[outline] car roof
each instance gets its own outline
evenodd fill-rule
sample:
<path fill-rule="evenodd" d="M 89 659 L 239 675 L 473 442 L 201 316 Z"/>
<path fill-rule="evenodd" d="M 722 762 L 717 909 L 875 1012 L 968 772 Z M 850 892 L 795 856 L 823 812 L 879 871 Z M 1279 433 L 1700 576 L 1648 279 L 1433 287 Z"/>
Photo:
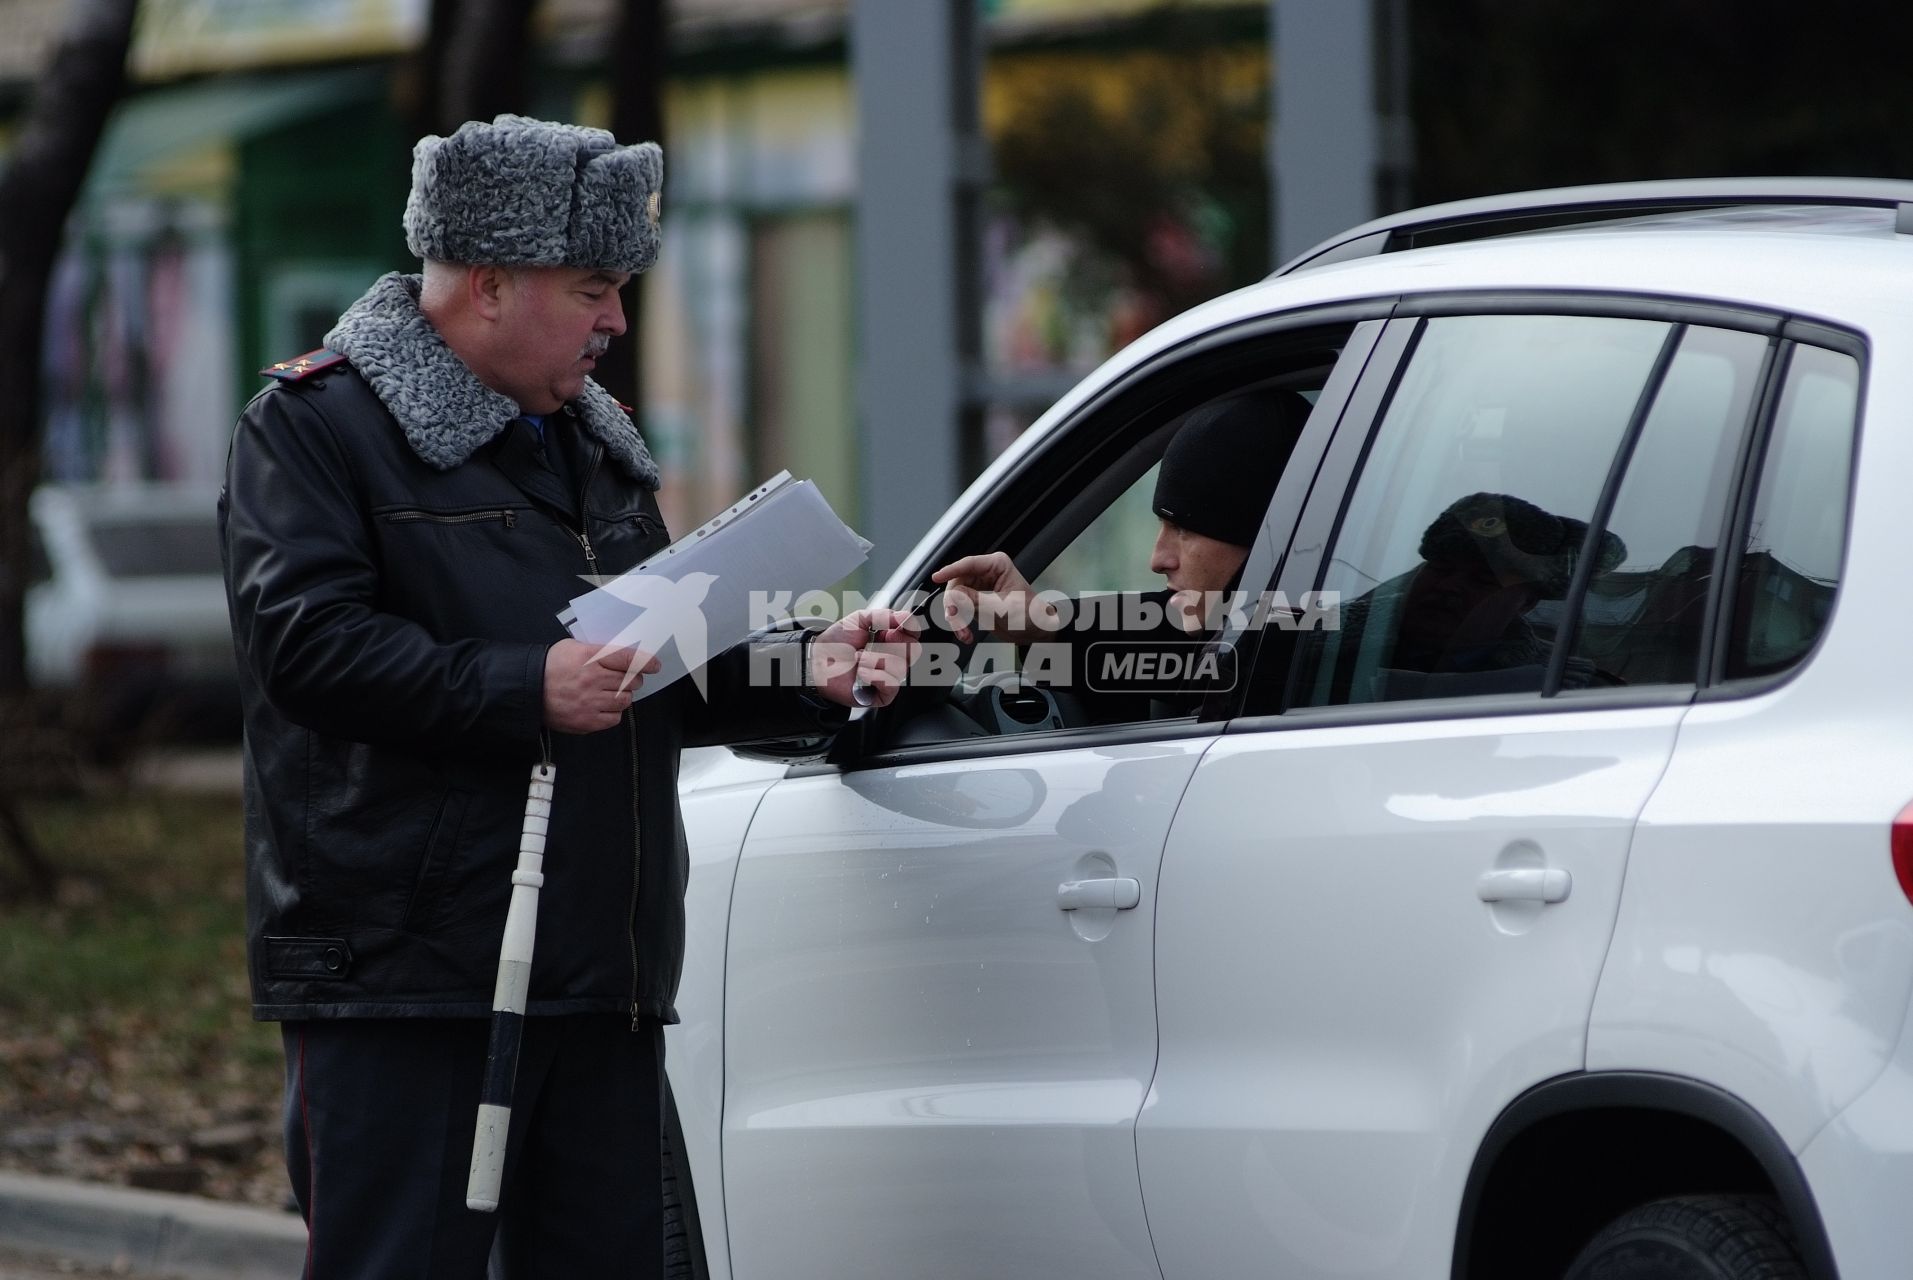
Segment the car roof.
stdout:
<path fill-rule="evenodd" d="M 1339 233 L 1290 260 L 1272 274 L 1279 276 L 1345 259 L 1390 253 L 1438 244 L 1480 240 L 1550 229 L 1585 227 L 1617 220 L 1654 216 L 1669 223 L 1694 225 L 1722 215 L 1807 213 L 1810 217 L 1838 212 L 1873 214 L 1889 230 L 1913 233 L 1913 181 L 1829 177 L 1797 178 L 1752 177 L 1670 180 L 1577 186 L 1490 196 L 1421 207 L 1378 218 Z"/>
<path fill-rule="evenodd" d="M 1254 285 L 1187 313 L 1191 322 L 1215 324 L 1231 310 L 1268 311 L 1341 299 L 1457 291 L 1546 291 L 1624 293 L 1777 311 L 1865 331 L 1874 325 L 1898 323 L 1913 313 L 1913 235 L 1899 235 L 1832 221 L 1641 221 L 1438 246 L 1334 263 Z"/>

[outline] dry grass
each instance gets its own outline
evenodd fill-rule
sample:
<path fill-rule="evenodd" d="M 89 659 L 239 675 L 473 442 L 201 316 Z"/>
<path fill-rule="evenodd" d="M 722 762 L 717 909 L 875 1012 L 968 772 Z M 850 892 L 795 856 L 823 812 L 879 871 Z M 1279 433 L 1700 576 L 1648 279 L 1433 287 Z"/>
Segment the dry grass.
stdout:
<path fill-rule="evenodd" d="M 278 1132 L 281 1067 L 277 1028 L 250 1020 L 244 962 L 244 897 L 240 807 L 238 799 L 134 791 L 28 800 L 24 811 L 34 834 L 66 880 L 55 903 L 25 903 L 16 886 L 0 880 L 0 1167 L 202 1192 L 216 1197 L 276 1205 L 285 1197 Z"/>

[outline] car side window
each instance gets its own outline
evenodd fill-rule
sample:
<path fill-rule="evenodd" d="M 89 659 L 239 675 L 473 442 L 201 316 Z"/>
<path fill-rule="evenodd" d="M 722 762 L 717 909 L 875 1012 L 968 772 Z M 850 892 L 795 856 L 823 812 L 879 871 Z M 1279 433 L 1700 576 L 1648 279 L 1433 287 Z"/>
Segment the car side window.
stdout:
<path fill-rule="evenodd" d="M 1693 326 L 1684 330 L 1628 462 L 1605 526 L 1615 534 L 1620 558 L 1594 567 L 1586 593 L 1576 601 L 1578 616 L 1570 653 L 1620 684 L 1693 684 L 1697 679 L 1710 585 L 1734 475 L 1734 455 L 1757 396 L 1770 343 L 1761 335 Z"/>
<path fill-rule="evenodd" d="M 968 555 L 1002 551 L 1042 606 L 991 615 L 970 613 L 977 625 L 968 640 L 941 626 L 941 592 L 926 606 L 926 638 L 903 695 L 865 734 L 867 752 L 1051 730 L 1109 726 L 1196 716 L 1205 696 L 1233 681 L 1236 666 L 1219 630 L 1257 531 L 1349 332 L 1316 333 L 1252 364 L 1238 355 L 1226 390 L 1210 389 L 1198 401 L 1186 390 L 1158 401 L 1155 409 L 1116 424 L 1091 419 L 1076 429 L 1080 447 L 1055 450 L 1056 472 L 1023 476 L 1000 501 L 1003 534 L 969 535 Z M 1158 501 L 1186 504 L 1181 525 L 1158 514 Z M 953 547 L 939 557 L 947 565 L 967 554 Z"/>
<path fill-rule="evenodd" d="M 1812 647 L 1828 621 L 1843 559 L 1849 486 L 1860 379 L 1859 363 L 1849 355 L 1814 347 L 1795 347 L 1765 453 L 1740 565 L 1723 672 L 1730 679 L 1776 674 L 1798 663 Z"/>
<path fill-rule="evenodd" d="M 1294 705 L 1320 706 L 1542 690 L 1548 677 L 1562 606 L 1583 556 L 1592 556 L 1595 573 L 1611 573 L 1629 560 L 1630 548 L 1617 532 L 1589 530 L 1613 463 L 1672 330 L 1666 323 L 1621 318 L 1511 315 L 1429 319 L 1378 427 L 1327 559 L 1321 589 L 1340 595 L 1339 626 L 1302 635 Z M 1569 656 L 1558 679 L 1568 689 L 1620 681 L 1587 655 Z"/>
<path fill-rule="evenodd" d="M 102 567 L 111 578 L 127 578 L 190 575 L 217 575 L 222 572 L 217 524 L 211 511 L 190 516 L 100 519 L 90 522 L 89 535 Z"/>
<path fill-rule="evenodd" d="M 1157 534 L 1158 520 L 1150 505 L 1160 465 L 1152 465 L 1078 535 L 1031 582 L 1037 590 L 1058 590 L 1075 595 L 1149 590 L 1156 584 L 1149 569 L 1150 551 Z"/>
<path fill-rule="evenodd" d="M 993 732 L 1021 732 L 1024 725 L 1061 728 L 1114 724 L 1192 715 L 1221 670 L 1197 669 L 1211 632 L 1182 629 L 1169 618 L 1173 590 L 1187 579 L 1165 574 L 1156 552 L 1164 523 L 1155 508 L 1164 463 L 1155 458 L 1182 430 L 1225 406 L 1240 418 L 1234 430 L 1254 430 L 1271 443 L 1265 457 L 1239 459 L 1239 466 L 1268 466 L 1254 515 L 1259 518 L 1310 411 L 1313 394 L 1284 389 L 1222 395 L 1166 420 L 1119 467 L 1134 476 L 1043 564 L 1040 544 L 1011 557 L 1033 568 L 1029 583 L 1059 608 L 1051 627 L 1013 641 L 987 631 L 956 685 L 957 702 Z M 1226 576 L 1206 585 L 1219 600 L 1238 585 Z M 1282 413 L 1269 412 L 1280 401 Z"/>

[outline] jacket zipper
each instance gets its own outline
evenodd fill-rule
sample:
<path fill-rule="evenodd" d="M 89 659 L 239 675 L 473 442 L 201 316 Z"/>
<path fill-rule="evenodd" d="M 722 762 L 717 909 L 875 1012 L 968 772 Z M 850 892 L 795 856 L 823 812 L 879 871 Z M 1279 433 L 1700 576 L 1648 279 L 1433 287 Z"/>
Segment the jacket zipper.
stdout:
<path fill-rule="evenodd" d="M 639 960 L 635 928 L 635 918 L 640 890 L 642 845 L 639 824 L 638 784 L 639 780 L 638 742 L 634 715 L 627 709 L 625 716 L 631 743 L 633 869 L 627 921 L 627 932 L 632 967 L 629 1005 L 632 1031 L 638 1031 L 641 1013 L 638 1002 L 639 978 Z M 582 528 L 574 530 L 558 522 L 581 546 L 590 572 L 595 575 L 597 558 L 583 525 L 588 521 L 586 499 L 590 485 L 604 452 L 602 446 L 594 446 L 579 493 L 578 509 Z"/>
<path fill-rule="evenodd" d="M 603 454 L 603 447 L 595 444 L 579 492 L 578 509 L 581 527 L 575 531 L 559 520 L 559 526 L 572 536 L 581 546 L 587 563 L 588 571 L 595 575 L 597 558 L 585 528 L 588 523 L 586 497 L 590 485 Z"/>
<path fill-rule="evenodd" d="M 500 520 L 508 529 L 516 526 L 516 512 L 506 509 L 447 514 L 408 509 L 384 513 L 382 518 L 389 523 L 420 522 L 455 524 Z"/>
<path fill-rule="evenodd" d="M 627 920 L 632 966 L 631 998 L 630 1003 L 632 1032 L 639 1031 L 640 1013 L 638 1001 L 639 979 L 639 960 L 635 930 L 635 915 L 638 904 L 641 867 L 641 840 L 639 814 L 639 771 L 638 738 L 634 712 L 626 712 L 631 748 L 633 868 L 631 897 Z"/>
<path fill-rule="evenodd" d="M 638 1001 L 640 973 L 635 921 L 640 892 L 642 843 L 640 827 L 638 738 L 634 712 L 627 708 L 624 717 L 630 741 L 632 826 L 632 879 L 627 918 L 627 934 L 631 959 L 630 1011 L 632 1032 L 639 1031 L 641 1012 Z M 578 507 L 582 521 L 586 512 L 585 497 L 604 452 L 601 445 L 593 450 L 580 491 Z M 577 535 L 595 572 L 595 555 L 584 532 Z"/>
<path fill-rule="evenodd" d="M 597 558 L 587 533 L 581 530 L 567 530 L 581 545 L 586 562 L 588 572 L 595 576 Z"/>

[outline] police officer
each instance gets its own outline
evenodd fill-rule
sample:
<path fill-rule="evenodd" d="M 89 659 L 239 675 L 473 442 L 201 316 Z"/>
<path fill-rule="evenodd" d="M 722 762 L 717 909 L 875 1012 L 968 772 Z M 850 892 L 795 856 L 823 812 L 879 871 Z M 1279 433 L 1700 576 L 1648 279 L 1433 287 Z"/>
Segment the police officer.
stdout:
<path fill-rule="evenodd" d="M 896 693 L 895 661 L 866 643 L 898 624 L 893 613 L 856 613 L 815 640 L 789 635 L 762 643 L 809 644 L 810 693 L 751 687 L 749 653 L 733 650 L 708 664 L 708 701 L 686 680 L 632 703 L 653 663 L 645 653 L 600 651 L 566 638 L 555 617 L 591 574 L 616 574 L 669 543 L 656 500 L 659 472 L 628 413 L 588 376 L 625 326 L 617 289 L 657 257 L 661 152 L 653 143 L 623 147 L 602 131 L 505 115 L 418 142 L 404 226 L 423 273 L 386 275 L 343 315 L 321 351 L 276 365 L 237 425 L 219 511 L 245 712 L 249 961 L 255 1017 L 284 1023 L 288 1172 L 310 1232 L 307 1277 L 477 1280 L 496 1239 L 506 1275 L 654 1276 L 662 1265 L 659 1140 L 663 1025 L 675 1021 L 688 861 L 674 783 L 681 746 L 829 730 L 861 681 L 881 704 Z M 556 765 L 539 929 L 499 1214 L 474 1213 L 464 1203 L 497 957 L 530 766 L 544 758 Z"/>

